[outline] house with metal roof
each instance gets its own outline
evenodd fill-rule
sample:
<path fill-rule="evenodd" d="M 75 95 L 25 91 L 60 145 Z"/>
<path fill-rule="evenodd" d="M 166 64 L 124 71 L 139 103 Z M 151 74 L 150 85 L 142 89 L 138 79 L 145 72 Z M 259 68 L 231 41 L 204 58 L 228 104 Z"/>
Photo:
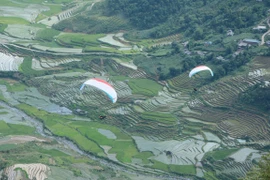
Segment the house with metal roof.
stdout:
<path fill-rule="evenodd" d="M 260 41 L 256 39 L 243 39 L 242 43 L 243 42 L 251 45 L 259 45 L 260 43 Z"/>
<path fill-rule="evenodd" d="M 268 28 L 266 26 L 262 25 L 258 25 L 258 26 L 253 28 L 253 30 L 266 30 Z"/>
<path fill-rule="evenodd" d="M 242 41 L 241 40 L 238 44 L 239 49 L 240 48 L 243 47 L 247 47 L 248 45 L 248 44 Z"/>

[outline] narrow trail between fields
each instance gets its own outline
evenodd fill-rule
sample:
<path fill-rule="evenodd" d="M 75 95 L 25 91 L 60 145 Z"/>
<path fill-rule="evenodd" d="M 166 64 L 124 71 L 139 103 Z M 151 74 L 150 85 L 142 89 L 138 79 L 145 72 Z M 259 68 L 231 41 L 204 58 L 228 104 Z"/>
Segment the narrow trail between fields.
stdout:
<path fill-rule="evenodd" d="M 270 33 L 270 16 L 267 20 L 267 24 L 269 28 L 269 30 L 265 33 L 263 34 L 261 40 L 261 44 L 259 45 L 264 45 L 265 44 L 265 40 L 264 39 L 266 35 Z"/>

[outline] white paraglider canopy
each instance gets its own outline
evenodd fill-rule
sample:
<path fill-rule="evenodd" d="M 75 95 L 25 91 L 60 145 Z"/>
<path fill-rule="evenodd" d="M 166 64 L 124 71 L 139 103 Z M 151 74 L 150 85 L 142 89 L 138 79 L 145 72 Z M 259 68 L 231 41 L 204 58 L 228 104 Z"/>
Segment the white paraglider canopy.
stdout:
<path fill-rule="evenodd" d="M 202 66 L 198 66 L 192 69 L 189 74 L 189 77 L 191 77 L 195 74 L 201 71 L 205 71 L 206 70 L 210 71 L 210 72 L 213 77 L 213 73 L 212 70 L 208 67 L 204 65 L 200 65 Z"/>
<path fill-rule="evenodd" d="M 93 78 L 84 82 L 80 89 L 81 90 L 86 86 L 84 85 L 89 85 L 97 88 L 106 93 L 107 95 L 114 104 L 117 100 L 117 94 L 115 90 L 109 83 L 104 80 L 96 78 Z"/>

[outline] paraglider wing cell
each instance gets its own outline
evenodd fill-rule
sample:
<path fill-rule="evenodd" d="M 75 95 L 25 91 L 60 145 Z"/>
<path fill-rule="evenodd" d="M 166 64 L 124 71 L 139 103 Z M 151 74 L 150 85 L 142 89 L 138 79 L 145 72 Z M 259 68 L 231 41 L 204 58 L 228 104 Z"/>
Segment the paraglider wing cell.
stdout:
<path fill-rule="evenodd" d="M 198 66 L 194 68 L 190 71 L 189 76 L 190 77 L 191 77 L 195 74 L 201 71 L 207 70 L 210 71 L 210 72 L 213 77 L 213 72 L 212 71 L 209 67 L 205 66 Z"/>
<path fill-rule="evenodd" d="M 97 88 L 101 90 L 107 94 L 107 95 L 114 104 L 117 100 L 117 94 L 115 90 L 109 83 L 104 80 L 96 78 L 94 78 L 89 80 L 88 80 L 84 82 L 80 89 L 81 90 L 83 89 L 85 85 L 89 85 Z"/>

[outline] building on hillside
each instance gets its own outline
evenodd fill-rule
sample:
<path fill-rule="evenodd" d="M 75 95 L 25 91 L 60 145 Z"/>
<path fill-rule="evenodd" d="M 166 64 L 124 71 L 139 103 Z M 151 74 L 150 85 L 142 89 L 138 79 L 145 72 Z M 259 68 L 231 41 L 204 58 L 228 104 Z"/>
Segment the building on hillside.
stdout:
<path fill-rule="evenodd" d="M 185 47 L 188 45 L 189 41 L 187 41 L 181 44 Z"/>
<path fill-rule="evenodd" d="M 248 44 L 251 45 L 259 45 L 260 43 L 260 41 L 256 39 L 243 39 L 243 42 Z"/>
<path fill-rule="evenodd" d="M 253 28 L 253 30 L 266 30 L 268 28 L 266 26 L 258 25 L 258 26 Z"/>
<path fill-rule="evenodd" d="M 136 104 L 139 104 L 143 102 L 142 100 L 134 100 L 135 105 Z"/>
<path fill-rule="evenodd" d="M 234 52 L 232 56 L 235 57 L 239 55 L 241 52 L 242 54 L 244 50 L 243 49 L 239 49 L 235 52 Z"/>
<path fill-rule="evenodd" d="M 248 45 L 248 44 L 242 41 L 241 40 L 238 44 L 238 48 L 247 47 Z"/>
<path fill-rule="evenodd" d="M 192 54 L 191 51 L 187 50 L 189 49 L 184 49 L 184 54 L 191 55 Z"/>
<path fill-rule="evenodd" d="M 265 44 L 270 47 L 270 41 L 266 41 Z"/>
<path fill-rule="evenodd" d="M 212 45 L 212 41 L 208 41 L 204 42 L 204 45 L 207 46 Z"/>
<path fill-rule="evenodd" d="M 84 111 L 80 109 L 76 109 L 75 112 L 75 114 L 83 115 L 87 114 L 87 111 Z"/>
<path fill-rule="evenodd" d="M 234 34 L 234 33 L 231 29 L 227 31 L 227 36 L 233 36 Z"/>
<path fill-rule="evenodd" d="M 216 59 L 222 61 L 226 61 L 224 57 L 220 56 L 219 56 L 217 57 L 216 58 Z"/>
<path fill-rule="evenodd" d="M 201 51 L 196 51 L 197 54 L 201 56 L 204 56 L 205 54 L 205 52 Z"/>

